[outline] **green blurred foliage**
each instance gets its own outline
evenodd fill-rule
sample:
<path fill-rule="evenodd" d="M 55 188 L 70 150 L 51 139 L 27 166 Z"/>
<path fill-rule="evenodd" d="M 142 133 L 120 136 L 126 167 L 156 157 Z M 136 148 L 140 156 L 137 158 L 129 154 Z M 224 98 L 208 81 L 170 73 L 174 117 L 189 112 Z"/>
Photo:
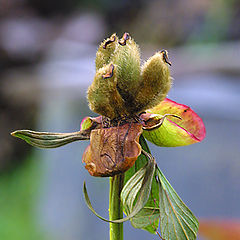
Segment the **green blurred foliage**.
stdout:
<path fill-rule="evenodd" d="M 40 178 L 39 163 L 37 158 L 35 154 L 31 154 L 21 166 L 10 173 L 6 174 L 0 176 L 0 239 L 5 240 L 45 240 L 47 239 L 41 231 L 35 220 L 36 210 L 36 201 L 38 196 L 39 182 Z"/>

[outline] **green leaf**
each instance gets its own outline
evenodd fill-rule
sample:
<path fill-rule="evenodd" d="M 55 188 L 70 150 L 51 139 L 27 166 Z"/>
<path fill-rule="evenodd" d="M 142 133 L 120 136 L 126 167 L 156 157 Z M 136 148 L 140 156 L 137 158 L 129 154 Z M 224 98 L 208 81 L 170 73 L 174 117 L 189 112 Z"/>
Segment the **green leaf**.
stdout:
<path fill-rule="evenodd" d="M 136 228 L 140 228 L 148 231 L 151 233 L 155 233 L 159 223 L 159 211 L 156 211 L 155 208 L 159 203 L 159 188 L 155 178 L 153 178 L 152 183 L 151 189 L 148 200 L 144 207 L 138 214 L 134 216 L 131 220 L 132 225 Z M 138 157 L 138 158 L 133 167 L 128 170 L 125 174 L 125 178 L 124 179 L 125 183 L 137 172 L 146 164 L 149 160 L 146 155 L 142 154 Z M 140 136 L 140 138 L 139 142 L 143 150 L 144 150 L 149 153 L 150 153 L 150 151 L 146 142 L 143 136 Z M 128 210 L 126 210 L 124 205 L 124 211 L 127 215 L 128 214 Z"/>
<path fill-rule="evenodd" d="M 133 211 L 137 213 L 144 207 L 148 200 L 151 189 L 152 180 L 154 176 L 155 170 L 155 161 L 153 157 L 149 154 L 145 152 L 149 159 L 148 163 L 132 176 L 124 186 L 122 191 L 121 194 L 121 198 L 123 206 L 128 216 L 133 213 Z"/>
<path fill-rule="evenodd" d="M 104 218 L 98 214 L 96 212 L 92 206 L 92 205 L 91 203 L 88 195 L 85 180 L 84 182 L 83 189 L 85 201 L 89 209 L 99 218 L 104 221 L 109 222 L 114 222 L 110 220 Z"/>
<path fill-rule="evenodd" d="M 149 231 L 149 232 L 154 234 L 157 231 L 159 223 L 160 215 L 160 209 L 155 207 L 154 208 L 150 207 L 144 207 L 141 211 L 132 218 L 131 221 L 133 227 L 143 229 Z"/>
<path fill-rule="evenodd" d="M 157 166 L 157 172 L 159 180 L 159 188 L 160 200 L 159 204 L 160 212 L 160 226 L 162 237 L 166 240 L 192 240 L 196 239 L 199 225 L 198 221 L 191 211 L 187 207 L 180 198 L 172 187 L 159 168 Z"/>
<path fill-rule="evenodd" d="M 124 187 L 121 193 L 121 199 L 123 203 L 123 206 L 130 210 L 131 209 L 127 215 L 127 217 L 121 219 L 113 220 L 109 220 L 102 217 L 98 214 L 96 212 L 92 206 L 87 191 L 85 181 L 84 184 L 83 189 L 85 201 L 89 209 L 98 217 L 102 220 L 107 222 L 116 223 L 121 223 L 129 220 L 132 218 L 143 208 L 147 201 L 149 196 L 151 183 L 155 169 L 155 163 L 153 157 L 148 163 L 133 176 L 132 177 Z M 136 200 L 136 203 L 133 207 L 133 202 Z M 136 199 L 136 197 L 138 193 L 138 198 Z"/>
<path fill-rule="evenodd" d="M 29 144 L 35 147 L 44 148 L 56 148 L 67 144 L 75 141 L 84 140 L 88 140 L 90 136 L 90 132 L 87 130 L 80 131 L 71 133 L 59 133 L 43 132 L 39 132 L 28 130 L 18 130 L 11 133 L 12 136 L 20 138 L 24 140 Z"/>
<path fill-rule="evenodd" d="M 154 158 L 149 154 L 143 150 L 148 160 L 144 167 L 137 171 L 128 181 L 125 185 L 121 193 L 121 198 L 127 217 L 121 219 L 113 220 L 109 220 L 102 217 L 98 214 L 96 212 L 93 208 L 90 201 L 87 191 L 85 181 L 84 183 L 83 190 L 86 203 L 89 209 L 98 217 L 104 221 L 114 223 L 121 223 L 131 219 L 132 218 L 141 211 L 141 210 L 146 204 L 149 198 L 151 187 L 152 182 L 155 172 L 155 166 L 156 164 Z M 147 144 L 144 149 L 147 149 Z M 150 225 L 150 222 L 147 223 Z"/>
<path fill-rule="evenodd" d="M 124 186 L 128 180 L 139 170 L 147 164 L 148 160 L 147 156 L 146 156 L 143 154 L 141 154 L 135 162 L 133 166 L 129 170 L 125 172 L 124 177 Z M 143 150 L 144 150 L 149 153 L 150 153 L 150 151 L 146 142 L 143 136 L 141 135 L 139 139 L 139 142 Z"/>

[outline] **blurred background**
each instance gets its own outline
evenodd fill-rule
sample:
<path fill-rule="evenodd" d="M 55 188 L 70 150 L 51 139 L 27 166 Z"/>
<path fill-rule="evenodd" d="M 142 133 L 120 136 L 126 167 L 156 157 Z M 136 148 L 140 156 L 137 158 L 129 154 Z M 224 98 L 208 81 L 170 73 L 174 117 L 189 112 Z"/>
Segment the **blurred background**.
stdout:
<path fill-rule="evenodd" d="M 78 130 L 84 116 L 95 116 L 88 108 L 86 97 L 86 89 L 91 83 L 95 73 L 94 60 L 97 47 L 102 40 L 115 32 L 120 36 L 128 31 L 141 47 L 143 61 L 161 49 L 168 49 L 174 82 L 169 98 L 192 107 L 203 119 L 207 132 L 206 138 L 203 142 L 190 146 L 179 148 L 160 148 L 150 145 L 153 154 L 156 158 L 159 166 L 183 200 L 200 220 L 200 232 L 199 239 L 206 240 L 225 239 L 240 240 L 240 110 L 240 0 L 170 0 L 166 1 L 148 0 L 125 0 L 121 1 L 101 0 L 53 0 L 49 1 L 31 0 L 0 0 L 0 240 L 50 240 L 108 239 L 108 224 L 96 218 L 87 208 L 84 202 L 82 191 L 83 181 L 86 180 L 92 202 L 97 212 L 106 217 L 108 213 L 108 178 L 92 178 L 81 164 L 81 157 L 88 142 L 76 142 L 58 149 L 46 150 L 33 149 L 22 141 L 11 137 L 9 133 L 17 129 L 32 129 L 40 131 L 70 132 Z M 134 229 L 129 223 L 124 223 L 125 239 L 158 239 L 158 237 L 141 230 Z"/>

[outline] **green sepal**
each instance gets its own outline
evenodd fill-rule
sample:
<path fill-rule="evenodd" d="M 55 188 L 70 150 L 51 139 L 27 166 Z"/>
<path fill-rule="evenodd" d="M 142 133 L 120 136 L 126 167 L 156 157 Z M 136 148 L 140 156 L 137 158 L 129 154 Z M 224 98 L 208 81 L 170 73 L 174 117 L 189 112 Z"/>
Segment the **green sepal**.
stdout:
<path fill-rule="evenodd" d="M 150 113 L 160 118 L 167 114 L 169 115 L 164 120 L 161 126 L 151 131 L 144 131 L 143 134 L 144 137 L 151 142 L 159 146 L 166 147 L 173 147 L 189 145 L 195 143 L 202 141 L 205 138 L 206 132 L 202 119 L 189 107 L 185 105 L 177 103 L 167 98 L 166 98 L 153 108 L 146 111 Z M 177 119 L 174 115 L 179 117 Z"/>
<path fill-rule="evenodd" d="M 169 120 L 170 117 L 166 117 L 162 123 L 161 126 L 157 128 L 150 131 L 143 130 L 143 136 L 149 141 L 153 143 L 158 146 L 165 147 L 175 147 L 189 145 L 200 141 L 197 139 L 190 133 L 178 125 L 174 123 L 175 119 Z M 163 116 L 164 115 L 154 114 L 157 118 L 162 118 Z"/>

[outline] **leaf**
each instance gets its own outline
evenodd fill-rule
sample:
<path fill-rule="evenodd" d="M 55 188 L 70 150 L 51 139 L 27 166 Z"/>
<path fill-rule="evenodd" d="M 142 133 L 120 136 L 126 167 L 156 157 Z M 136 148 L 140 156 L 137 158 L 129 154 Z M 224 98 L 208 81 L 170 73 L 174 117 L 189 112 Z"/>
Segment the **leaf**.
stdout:
<path fill-rule="evenodd" d="M 135 212 L 134 216 L 135 215 L 145 206 L 148 200 L 151 189 L 152 181 L 154 176 L 155 170 L 155 161 L 153 157 L 149 154 L 145 152 L 146 155 L 148 156 L 149 160 L 145 166 L 143 167 L 132 176 L 124 186 L 121 193 L 121 198 L 123 206 L 125 213 L 129 216 L 133 214 L 133 212 Z"/>
<path fill-rule="evenodd" d="M 203 140 L 206 133 L 204 125 L 201 118 L 189 107 L 185 105 L 179 104 L 167 98 L 161 102 L 155 107 L 146 111 L 149 113 L 156 114 L 156 117 L 160 118 L 166 114 L 170 114 L 181 117 L 180 119 L 173 116 L 169 116 L 165 119 L 160 127 L 151 131 L 144 131 L 143 134 L 144 137 L 151 142 L 159 146 L 168 147 L 174 147 L 187 145 L 199 142 Z"/>
<path fill-rule="evenodd" d="M 160 226 L 162 237 L 166 240 L 192 240 L 196 239 L 199 225 L 198 221 L 191 211 L 187 207 L 180 198 L 172 187 L 159 168 L 157 170 L 159 181 L 159 187 L 160 201 L 159 205 L 160 211 Z"/>
<path fill-rule="evenodd" d="M 29 144 L 35 147 L 44 148 L 56 148 L 67 144 L 75 141 L 84 140 L 88 140 L 90 136 L 90 132 L 87 130 L 80 131 L 71 133 L 59 133 L 43 132 L 39 132 L 28 130 L 18 130 L 11 133 L 12 136 L 20 138 L 24 140 Z"/>
<path fill-rule="evenodd" d="M 159 223 L 159 212 L 157 217 L 156 218 L 157 213 L 158 212 L 154 210 L 157 205 L 158 207 L 159 199 L 159 188 L 158 186 L 155 178 L 153 178 L 152 183 L 151 189 L 147 203 L 146 203 L 144 208 L 136 215 L 131 219 L 131 224 L 136 228 L 140 228 L 148 231 L 151 233 L 155 233 Z M 138 158 L 133 167 L 128 170 L 125 174 L 124 180 L 126 185 L 127 181 L 146 164 L 149 160 L 146 155 L 142 154 L 138 157 Z M 139 142 L 143 150 L 144 150 L 149 153 L 150 153 L 150 151 L 146 142 L 143 136 L 141 134 Z M 127 210 L 125 208 L 124 210 L 125 214 L 127 214 Z"/>
<path fill-rule="evenodd" d="M 102 220 L 107 222 L 116 223 L 121 223 L 129 220 L 132 218 L 143 208 L 147 201 L 149 196 L 151 183 L 155 169 L 155 163 L 153 157 L 148 163 L 135 174 L 132 177 L 124 187 L 121 193 L 121 199 L 125 208 L 130 209 L 129 207 L 131 207 L 131 212 L 129 212 L 128 216 L 124 218 L 115 220 L 109 220 L 102 217 L 98 214 L 96 212 L 92 206 L 87 191 L 85 181 L 84 184 L 83 189 L 85 201 L 89 209 L 98 217 Z M 133 202 L 136 200 L 136 203 L 133 208 Z M 136 199 L 136 198 L 137 193 L 138 194 L 138 198 Z"/>
<path fill-rule="evenodd" d="M 124 177 L 124 186 L 128 180 L 139 170 L 147 164 L 148 160 L 148 158 L 143 154 L 141 154 L 137 159 L 133 166 L 127 171 L 125 172 Z M 142 149 L 149 153 L 150 153 L 150 151 L 146 142 L 143 136 L 141 135 L 139 139 L 139 144 L 141 145 Z"/>
<path fill-rule="evenodd" d="M 160 209 L 155 207 L 151 208 L 152 207 L 147 207 L 145 206 L 142 210 L 131 219 L 131 222 L 133 227 L 143 229 L 148 231 L 151 233 L 155 234 L 158 228 L 160 216 Z"/>
<path fill-rule="evenodd" d="M 158 207 L 159 201 L 159 188 L 155 178 L 153 178 L 152 183 L 151 190 L 149 196 L 149 198 L 143 209 L 135 216 L 131 219 L 131 224 L 136 228 L 140 228 L 148 231 L 151 233 L 155 233 L 157 228 L 158 228 L 159 222 L 159 211 L 154 210 L 157 205 Z M 138 158 L 133 167 L 128 170 L 125 174 L 124 181 L 125 183 L 140 169 L 148 162 L 148 158 L 143 154 L 141 154 Z M 149 153 L 150 153 L 150 151 L 146 142 L 143 136 L 141 135 L 139 140 L 140 146 L 141 144 L 142 149 Z M 125 213 L 127 212 L 124 209 Z"/>

